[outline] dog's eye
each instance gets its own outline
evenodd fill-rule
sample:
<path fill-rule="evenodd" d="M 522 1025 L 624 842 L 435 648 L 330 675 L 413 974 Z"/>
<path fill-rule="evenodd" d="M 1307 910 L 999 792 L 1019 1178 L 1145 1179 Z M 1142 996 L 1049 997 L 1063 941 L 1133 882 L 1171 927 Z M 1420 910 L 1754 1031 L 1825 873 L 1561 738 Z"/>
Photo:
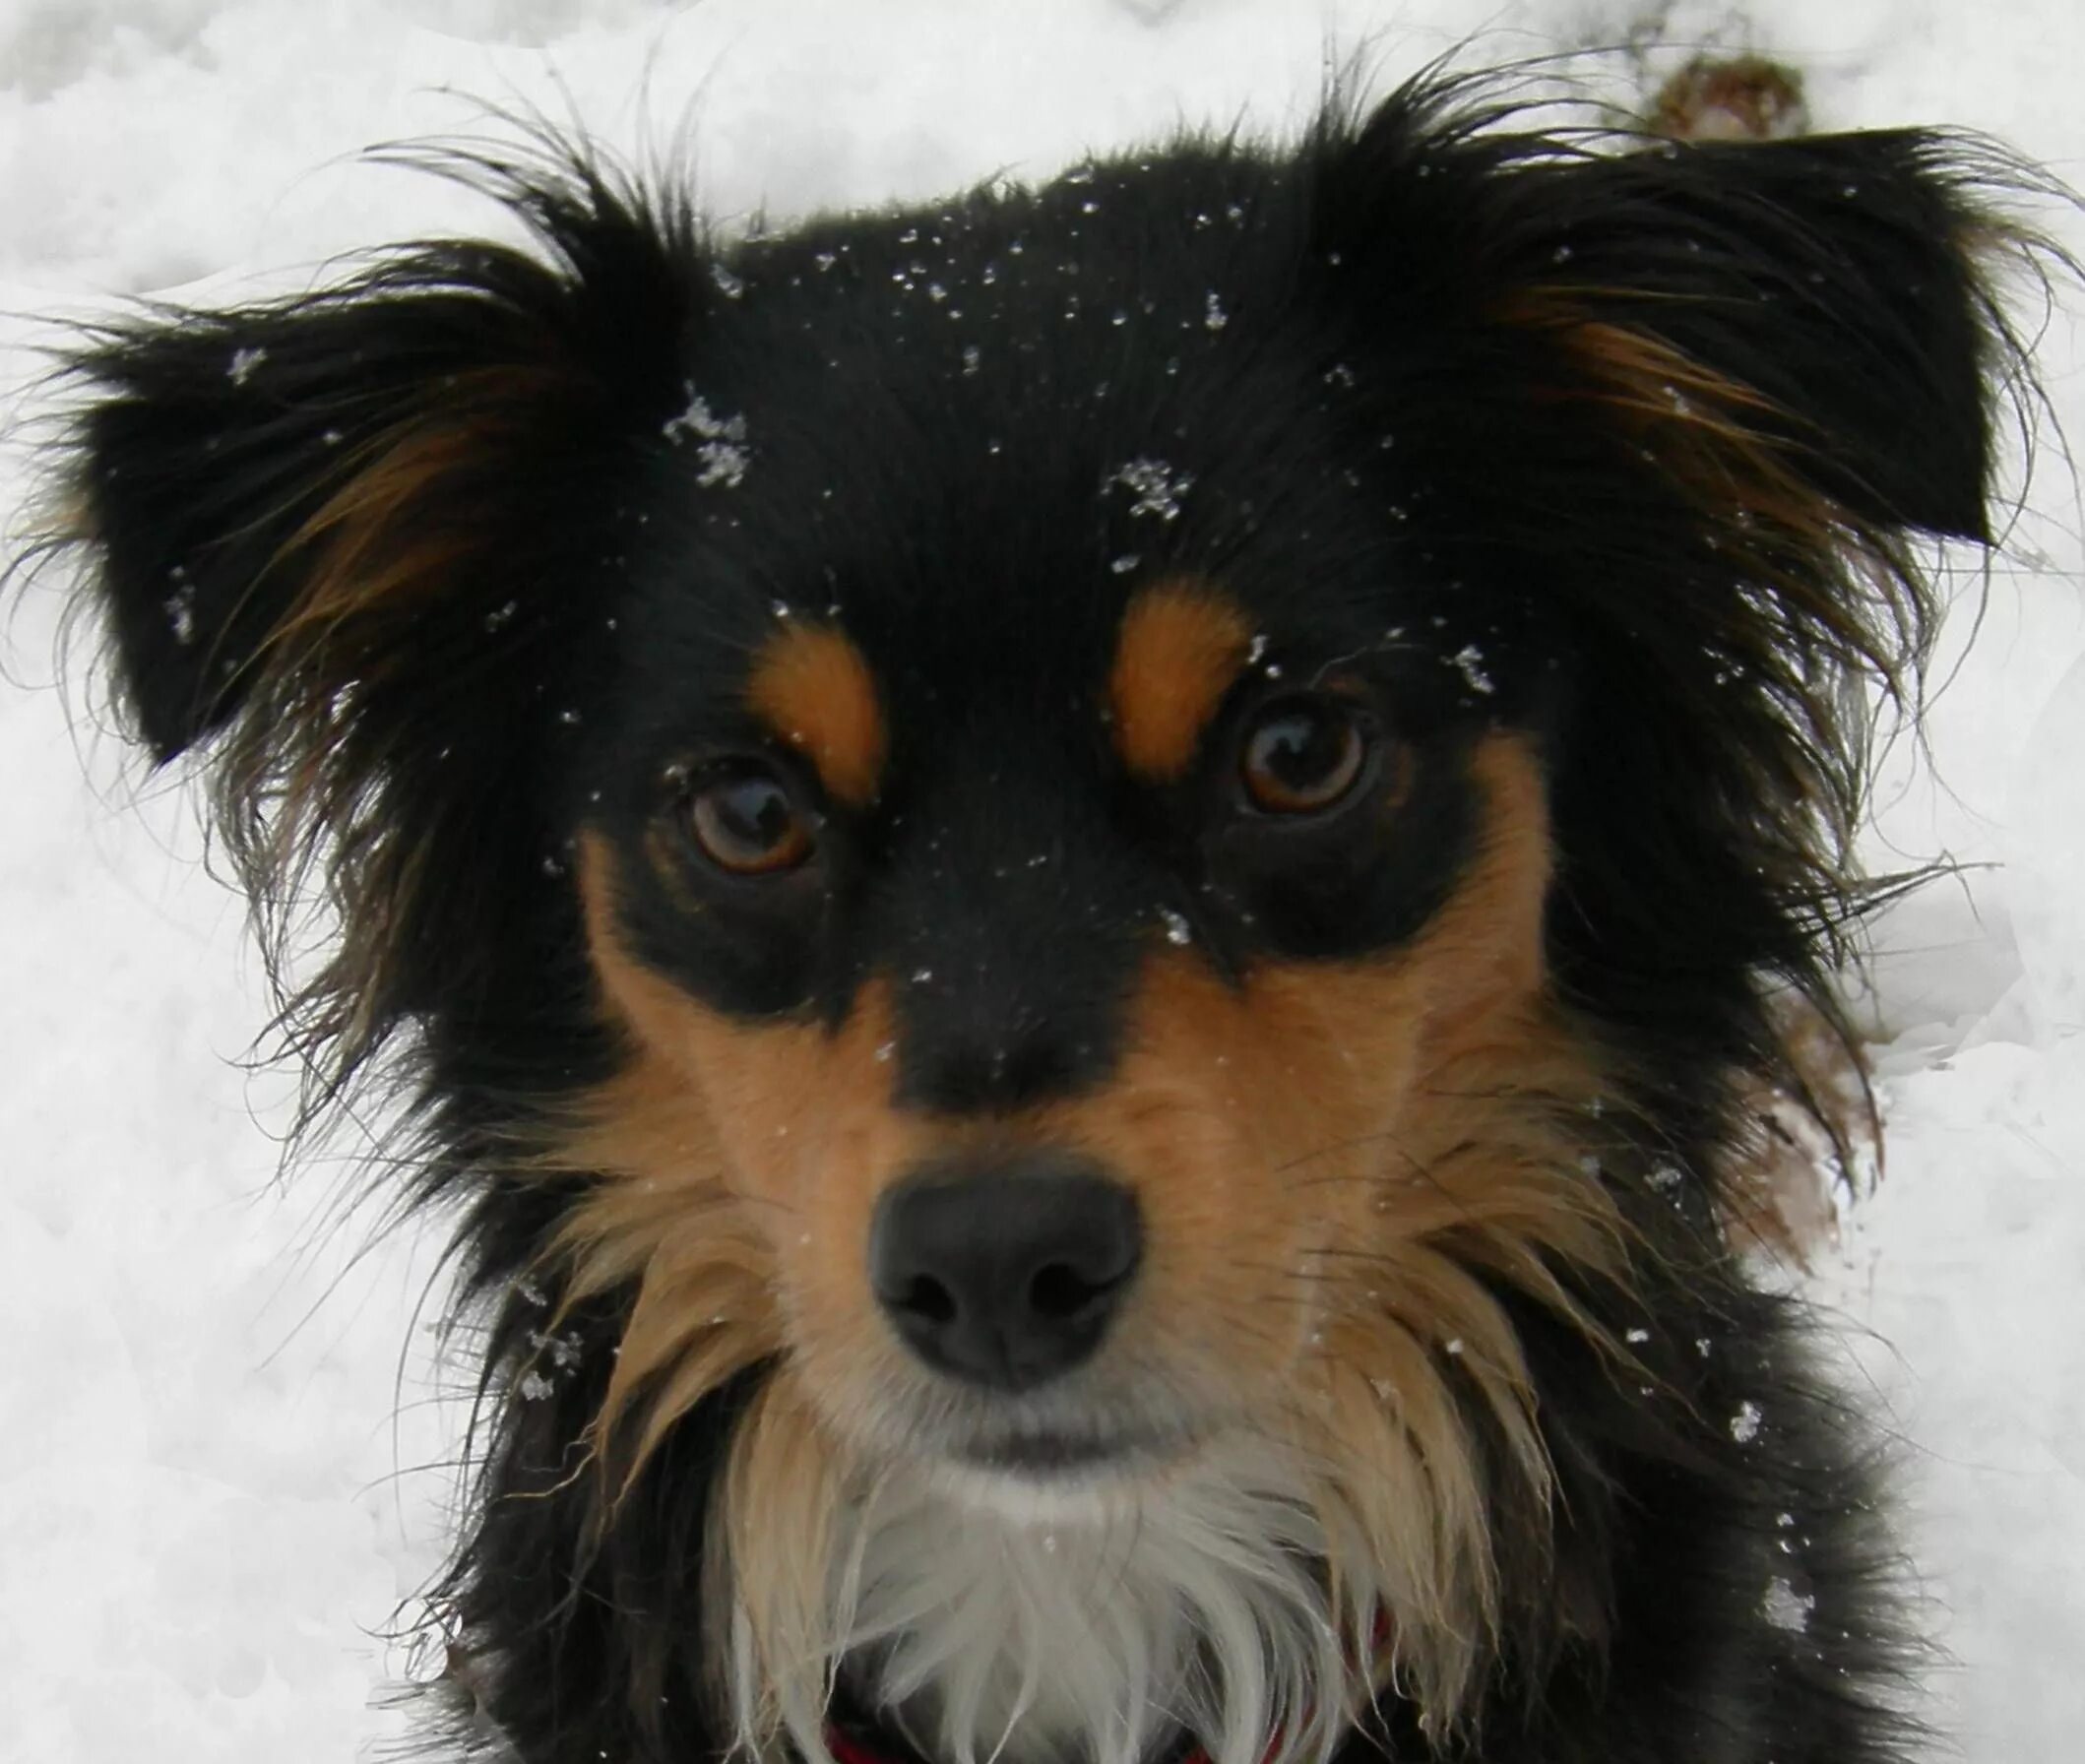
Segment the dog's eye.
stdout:
<path fill-rule="evenodd" d="M 1334 807 L 1350 795 L 1364 773 L 1370 742 L 1357 711 L 1336 698 L 1316 696 L 1285 699 L 1264 707 L 1245 727 L 1239 758 L 1239 775 L 1247 802 L 1265 815 L 1311 816 Z"/>
<path fill-rule="evenodd" d="M 687 799 L 688 825 L 698 849 L 713 863 L 729 874 L 745 876 L 776 875 L 799 868 L 812 852 L 813 841 L 809 821 L 786 785 L 773 771 L 758 761 L 744 761 L 696 781 Z"/>

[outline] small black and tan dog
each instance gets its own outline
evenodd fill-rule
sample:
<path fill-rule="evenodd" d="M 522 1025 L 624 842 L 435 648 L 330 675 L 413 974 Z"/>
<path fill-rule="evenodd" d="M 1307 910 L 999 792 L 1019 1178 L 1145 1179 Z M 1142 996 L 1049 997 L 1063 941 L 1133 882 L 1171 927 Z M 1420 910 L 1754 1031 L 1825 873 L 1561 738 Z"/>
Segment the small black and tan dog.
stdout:
<path fill-rule="evenodd" d="M 1910 1665 L 1868 1437 L 1809 1366 L 1801 1309 L 1747 1280 L 1728 1214 L 1755 1130 L 1740 1098 L 1787 1072 L 1776 995 L 1815 999 L 1863 890 L 1845 855 L 1864 782 L 1864 682 L 1915 678 L 1930 620 L 1927 535 L 1986 540 L 1992 418 L 2019 366 L 1989 277 L 2019 241 L 1985 204 L 2003 160 L 1924 132 L 1594 153 L 1486 110 L 1483 90 L 1431 79 L 1280 152 L 1195 140 L 933 205 L 719 241 L 687 203 L 566 146 L 445 161 L 512 204 L 537 247 L 444 241 L 398 252 L 344 286 L 244 311 L 154 311 L 83 342 L 56 553 L 76 558 L 134 728 L 161 760 L 204 749 L 222 836 L 280 942 L 314 898 L 339 914 L 323 967 L 284 978 L 284 1026 L 325 1108 L 374 1077 L 404 1086 L 415 1205 L 460 1219 L 458 1315 L 484 1328 L 479 1481 L 443 1603 L 455 1745 L 531 1764 L 786 1758 L 935 1764 L 1311 1764 L 1342 1755 L 1517 1764 L 1872 1764 L 1907 1753 Z"/>

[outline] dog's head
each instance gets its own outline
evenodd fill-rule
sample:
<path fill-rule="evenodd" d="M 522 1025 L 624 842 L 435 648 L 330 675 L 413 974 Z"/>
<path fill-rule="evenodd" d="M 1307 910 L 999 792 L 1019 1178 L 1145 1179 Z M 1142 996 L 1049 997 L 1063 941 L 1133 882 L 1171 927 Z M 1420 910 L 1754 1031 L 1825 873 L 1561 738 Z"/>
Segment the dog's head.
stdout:
<path fill-rule="evenodd" d="M 1733 1078 L 1775 1058 L 1757 1001 L 1773 977 L 1810 985 L 1861 772 L 1850 679 L 1916 663 L 1925 601 L 1908 535 L 1984 536 L 1993 337 L 1966 176 L 1931 138 L 1900 134 L 1588 157 L 1493 128 L 1422 90 L 1281 155 L 1200 143 L 1083 166 L 1050 183 L 724 244 L 589 159 L 488 168 L 542 249 L 441 243 L 286 305 L 151 318 L 94 341 L 70 481 L 125 705 L 161 759 L 208 744 L 232 845 L 274 906 L 323 865 L 341 938 L 290 1016 L 332 1088 L 398 1035 L 426 1100 L 436 1183 L 469 1189 L 478 1281 L 526 1291 L 500 1340 L 545 1492 L 586 1486 L 582 1580 L 674 1438 L 736 1418 L 695 1528 L 741 1738 L 787 1728 L 811 1750 L 839 1659 L 875 1659 L 880 1701 L 924 1708 L 959 1752 L 1025 1708 L 1058 1707 L 1111 1757 L 1186 1708 L 1226 1764 L 1337 1728 L 1381 1668 L 1433 1716 L 1453 1716 L 1520 1603 L 1595 1636 L 1602 1598 L 1550 1545 L 1557 1365 L 1609 1377 L 1662 1240 L 1705 1245 Z M 1095 1650 L 1051 1634 L 1050 1551 L 1105 1581 L 1119 1514 L 1143 1528 Z M 984 1600 L 967 1527 L 991 1527 L 1006 1582 Z"/>

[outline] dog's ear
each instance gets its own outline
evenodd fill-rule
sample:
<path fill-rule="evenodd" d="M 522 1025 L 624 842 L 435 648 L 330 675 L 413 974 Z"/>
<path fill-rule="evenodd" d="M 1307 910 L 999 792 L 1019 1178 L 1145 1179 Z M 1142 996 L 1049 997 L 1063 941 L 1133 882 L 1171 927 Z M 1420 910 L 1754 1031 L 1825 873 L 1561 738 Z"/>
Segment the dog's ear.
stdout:
<path fill-rule="evenodd" d="M 92 333 L 71 365 L 86 394 L 65 462 L 64 503 L 112 644 L 117 691 L 143 738 L 162 761 L 222 727 L 275 687 L 301 676 L 331 694 L 383 692 L 409 664 L 429 686 L 482 673 L 489 654 L 539 629 L 546 607 L 527 604 L 530 588 L 550 589 L 534 542 L 573 515 L 593 450 L 614 427 L 669 414 L 679 384 L 672 358 L 689 316 L 692 253 L 675 249 L 676 218 L 649 215 L 592 167 L 576 163 L 531 178 L 494 168 L 503 193 L 548 247 L 547 258 L 500 246 L 442 242 L 398 253 L 345 285 L 266 306 L 212 313 L 163 308 Z"/>
<path fill-rule="evenodd" d="M 1538 224 L 1541 247 L 1506 314 L 1558 330 L 1588 372 L 1648 414 L 1687 414 L 1689 395 L 1704 396 L 1717 416 L 1770 443 L 1796 477 L 1862 522 L 1987 541 L 1991 452 L 1990 385 L 2003 330 L 1982 275 L 2001 230 L 1970 199 L 1980 164 L 1957 141 L 1903 130 L 1750 144 L 1673 146 L 1532 170 L 1515 199 Z"/>
<path fill-rule="evenodd" d="M 1771 454 L 1786 495 L 1814 497 L 1865 527 L 1987 539 L 1993 381 L 2014 356 L 1985 274 L 2017 240 L 1986 208 L 1985 195 L 2036 180 L 1992 148 L 1942 133 L 1894 131 L 1756 143 L 1664 144 L 1601 155 L 1512 129 L 1513 114 L 1470 103 L 1466 82 L 1422 83 L 1395 95 L 1358 127 L 1331 122 L 1316 193 L 1318 247 L 1375 298 L 1484 351 L 1517 350 L 1512 376 L 1564 397 L 1602 399 L 1621 415 L 1640 451 L 1677 444 L 1698 465 L 1711 429 Z"/>
<path fill-rule="evenodd" d="M 214 313 L 160 309 L 89 335 L 71 364 L 83 396 L 58 470 L 83 598 L 109 642 L 116 699 L 158 759 L 206 748 L 217 829 L 281 954 L 318 881 L 340 917 L 339 938 L 322 973 L 284 982 L 284 1029 L 329 1084 L 342 1080 L 410 1013 L 490 1011 L 517 939 L 534 936 L 530 887 L 561 863 L 546 764 L 575 740 L 577 673 L 613 645 L 619 495 L 688 404 L 684 348 L 711 293 L 686 209 L 654 204 L 577 156 L 537 162 L 474 166 L 537 234 L 537 249 L 451 242 L 405 249 L 343 285 L 274 304 Z"/>

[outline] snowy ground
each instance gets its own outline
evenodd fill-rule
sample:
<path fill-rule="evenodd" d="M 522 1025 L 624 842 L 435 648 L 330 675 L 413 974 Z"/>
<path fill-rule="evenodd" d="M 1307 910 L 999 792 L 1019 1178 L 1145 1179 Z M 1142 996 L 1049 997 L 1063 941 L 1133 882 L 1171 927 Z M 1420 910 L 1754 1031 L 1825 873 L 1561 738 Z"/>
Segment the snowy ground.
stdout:
<path fill-rule="evenodd" d="M 357 1259 L 367 1230 L 337 1218 L 342 1171 L 322 1166 L 279 1186 L 270 1135 L 285 1087 L 237 1063 L 265 1009 L 236 904 L 203 873 L 191 800 L 139 775 L 48 689 L 0 692 L 0 1761 L 41 1764 L 346 1759 L 397 1730 L 371 1690 L 411 1664 L 381 1633 L 440 1556 L 455 1418 L 414 1319 L 432 1246 L 398 1238 Z M 149 291 L 205 299 L 298 282 L 328 253 L 484 217 L 455 192 L 354 159 L 368 142 L 468 125 L 467 94 L 572 109 L 613 142 L 662 141 L 686 116 L 709 204 L 724 216 L 916 195 L 1000 168 L 1042 174 L 1076 154 L 1207 118 L 1294 126 L 1319 87 L 1324 43 L 1373 41 L 1392 74 L 1475 34 L 1479 59 L 1619 40 L 1637 17 L 1622 0 L 1419 0 L 1339 8 L 1283 0 L 717 0 L 685 8 L 629 0 L 0 0 L 0 394 L 31 381 L 43 318 Z M 2085 1710 L 2085 635 L 2076 502 L 2064 469 L 2052 464 L 1991 581 L 1982 631 L 1930 723 L 1940 788 L 1903 753 L 1870 840 L 1878 856 L 1953 854 L 1997 865 L 1927 893 L 1885 923 L 1878 1009 L 1890 1124 L 1888 1176 L 1817 1275 L 1906 1438 L 1926 1586 L 1958 1667 L 1935 1688 L 1966 1757 L 2033 1764 L 2075 1756 Z M 1670 40 L 1753 41 L 1801 65 L 1820 125 L 1950 120 L 1999 133 L 2076 181 L 2085 177 L 2085 19 L 2072 0 L 1759 0 L 1744 28 L 1716 6 L 1663 8 Z M 2047 328 L 2043 369 L 2073 433 L 2085 435 L 2077 299 Z M 56 617 L 44 595 L 4 626 L 5 671 L 33 687 L 50 682 Z M 18 427 L 0 461 L 0 513 L 20 495 L 28 435 Z"/>

